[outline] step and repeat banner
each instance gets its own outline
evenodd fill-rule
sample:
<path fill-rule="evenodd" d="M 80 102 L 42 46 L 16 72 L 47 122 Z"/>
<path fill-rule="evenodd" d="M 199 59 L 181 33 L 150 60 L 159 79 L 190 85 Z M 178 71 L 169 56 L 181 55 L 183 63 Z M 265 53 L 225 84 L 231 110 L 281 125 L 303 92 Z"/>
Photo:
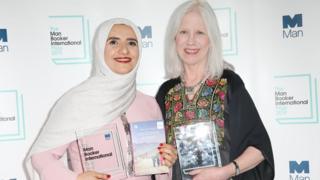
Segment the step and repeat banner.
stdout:
<path fill-rule="evenodd" d="M 115 17 L 129 18 L 139 26 L 143 40 L 143 53 L 138 75 L 138 89 L 154 97 L 160 84 L 164 81 L 163 56 L 163 43 L 166 26 L 170 15 L 176 6 L 185 0 L 108 0 L 57 0 L 53 1 L 45 0 L 1 0 L 0 4 L 0 180 L 25 180 L 22 162 L 54 103 L 64 92 L 78 84 L 90 75 L 92 56 L 91 43 L 96 27 L 104 20 Z M 270 136 L 273 147 L 277 180 L 320 180 L 320 135 L 319 112 L 320 49 L 318 44 L 320 28 L 319 20 L 320 13 L 316 7 L 320 7 L 320 2 L 308 0 L 302 1 L 280 0 L 208 0 L 214 8 L 220 24 L 224 58 L 235 66 L 237 72 L 243 79 L 249 92 L 254 100 Z"/>

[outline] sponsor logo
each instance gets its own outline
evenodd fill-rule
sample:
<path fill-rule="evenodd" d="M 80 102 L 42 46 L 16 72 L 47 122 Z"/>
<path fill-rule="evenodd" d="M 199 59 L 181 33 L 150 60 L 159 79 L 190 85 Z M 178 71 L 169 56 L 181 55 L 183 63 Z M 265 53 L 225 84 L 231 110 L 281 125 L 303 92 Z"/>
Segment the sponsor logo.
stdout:
<path fill-rule="evenodd" d="M 25 138 L 24 114 L 23 101 L 23 97 L 19 94 L 17 90 L 0 90 L 0 141 L 5 141 L 24 140 Z"/>
<path fill-rule="evenodd" d="M 111 133 L 109 132 L 107 133 L 105 133 L 104 138 L 105 136 L 105 140 L 110 140 L 111 138 Z"/>
<path fill-rule="evenodd" d="M 221 36 L 223 47 L 223 55 L 226 56 L 231 56 L 236 55 L 238 54 L 237 29 L 237 25 L 236 14 L 234 10 L 231 8 L 227 7 L 225 8 L 218 8 L 214 9 L 216 15 L 219 23 L 219 27 L 221 32 Z"/>
<path fill-rule="evenodd" d="M 141 34 L 142 40 L 142 47 L 145 48 L 151 48 L 153 47 L 152 34 L 152 26 L 148 25 L 146 26 L 142 26 L 144 27 L 140 26 L 138 27 Z"/>
<path fill-rule="evenodd" d="M 318 123 L 319 119 L 318 114 L 318 109 L 317 84 L 316 79 L 313 84 L 311 74 L 301 74 L 299 75 L 291 75 L 275 76 L 274 80 L 275 84 L 274 90 L 275 110 L 276 120 L 280 123 Z M 299 84 L 299 86 L 296 85 Z"/>
<path fill-rule="evenodd" d="M 283 31 L 282 35 L 284 39 L 294 38 L 298 38 L 303 37 L 303 15 L 301 14 L 296 14 L 292 16 L 288 15 L 284 15 L 282 18 L 282 23 Z"/>
<path fill-rule="evenodd" d="M 52 61 L 56 64 L 71 64 L 90 63 L 91 61 L 89 50 L 90 49 L 89 44 L 89 36 L 88 23 L 83 16 L 49 16 L 50 24 L 49 31 L 51 49 L 51 53 Z"/>
<path fill-rule="evenodd" d="M 289 161 L 289 179 L 292 180 L 309 180 L 311 179 L 309 175 L 310 171 L 309 165 L 309 161 L 303 161 L 299 162 L 295 161 Z"/>
<path fill-rule="evenodd" d="M 3 52 L 8 52 L 9 50 L 8 42 L 8 38 L 7 29 L 0 29 L 0 53 Z"/>
<path fill-rule="evenodd" d="M 0 42 L 8 42 L 7 33 L 7 29 L 0 29 Z"/>

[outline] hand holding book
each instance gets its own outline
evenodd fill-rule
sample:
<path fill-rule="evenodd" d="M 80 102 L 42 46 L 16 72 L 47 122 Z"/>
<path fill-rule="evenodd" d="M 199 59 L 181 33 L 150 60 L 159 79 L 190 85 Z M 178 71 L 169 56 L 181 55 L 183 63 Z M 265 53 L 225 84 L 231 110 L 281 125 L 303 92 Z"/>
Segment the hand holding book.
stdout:
<path fill-rule="evenodd" d="M 234 171 L 234 168 L 231 163 L 230 166 L 228 165 L 221 167 L 215 167 L 201 168 L 190 171 L 189 174 L 190 175 L 193 177 L 193 180 L 215 180 L 228 179 L 232 176 Z M 231 171 L 231 175 L 230 173 Z"/>
<path fill-rule="evenodd" d="M 161 143 L 158 148 L 160 154 L 163 159 L 164 163 L 164 165 L 165 165 L 170 168 L 170 166 L 171 168 L 177 159 L 177 151 L 175 147 L 169 144 L 167 144 Z"/>
<path fill-rule="evenodd" d="M 202 171 L 206 171 L 208 167 L 221 167 L 221 162 L 218 142 L 216 136 L 215 125 L 210 121 L 197 121 L 190 124 L 185 124 L 174 128 L 175 138 L 179 156 L 179 161 L 181 170 L 182 180 L 189 180 L 193 178 L 191 175 L 198 171 Z M 199 170 L 195 172 L 194 170 Z"/>
<path fill-rule="evenodd" d="M 124 127 L 128 129 L 128 146 L 127 150 L 123 150 L 120 142 L 118 128 L 116 124 L 110 124 L 98 130 L 91 129 L 79 130 L 76 132 L 77 138 L 83 170 L 83 176 L 92 174 L 85 174 L 85 172 L 91 172 L 104 173 L 99 175 L 104 179 L 106 175 L 110 175 L 113 177 L 121 177 L 121 179 L 126 178 L 129 176 L 139 176 L 144 175 L 168 173 L 170 168 L 175 162 L 177 158 L 177 151 L 174 146 L 168 144 L 164 144 L 165 140 L 165 134 L 162 120 L 147 120 L 149 121 L 144 121 L 129 123 L 126 122 Z M 133 161 L 125 161 L 122 154 L 128 152 L 131 156 Z"/>
<path fill-rule="evenodd" d="M 78 175 L 77 180 L 89 180 L 93 179 L 106 180 L 110 179 L 112 177 L 108 174 L 105 174 L 93 171 L 89 171 L 82 173 Z"/>
<path fill-rule="evenodd" d="M 133 152 L 133 164 L 134 174 L 138 176 L 141 175 L 159 174 L 164 173 L 168 173 L 169 171 L 168 167 L 165 165 L 167 152 L 165 157 L 161 155 L 165 153 L 160 154 L 159 150 L 162 149 L 157 145 L 165 141 L 165 135 L 163 121 L 161 120 L 150 120 L 148 121 L 142 121 L 138 122 L 130 123 L 130 132 L 132 140 Z"/>

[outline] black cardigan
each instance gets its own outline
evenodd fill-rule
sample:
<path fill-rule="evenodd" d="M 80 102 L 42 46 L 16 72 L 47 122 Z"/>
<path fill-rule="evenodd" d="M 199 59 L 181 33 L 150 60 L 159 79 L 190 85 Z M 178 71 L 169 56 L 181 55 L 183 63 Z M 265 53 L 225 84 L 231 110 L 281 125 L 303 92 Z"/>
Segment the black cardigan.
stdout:
<path fill-rule="evenodd" d="M 260 118 L 257 110 L 252 99 L 247 91 L 241 78 L 235 73 L 229 70 L 224 70 L 222 77 L 227 79 L 228 87 L 225 104 L 225 128 L 228 128 L 230 135 L 230 160 L 237 158 L 249 146 L 255 147 L 261 151 L 265 159 L 264 161 L 254 168 L 233 178 L 235 180 L 270 180 L 274 179 L 274 172 L 275 174 L 273 155 L 271 144 L 268 134 Z M 172 79 L 165 82 L 160 87 L 156 96 L 157 101 L 161 109 L 163 117 L 165 117 L 165 96 L 167 92 L 177 84 L 182 81 L 178 78 Z M 179 167 L 179 163 L 177 161 L 173 168 L 173 180 L 177 180 L 181 179 Z"/>

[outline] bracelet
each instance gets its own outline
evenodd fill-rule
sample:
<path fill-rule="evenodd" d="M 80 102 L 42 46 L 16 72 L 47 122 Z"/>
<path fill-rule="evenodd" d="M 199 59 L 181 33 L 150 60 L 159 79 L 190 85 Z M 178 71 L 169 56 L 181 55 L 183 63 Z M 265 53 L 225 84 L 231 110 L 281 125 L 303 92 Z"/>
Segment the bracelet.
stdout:
<path fill-rule="evenodd" d="M 233 165 L 234 163 L 235 169 L 235 175 L 233 176 L 236 176 L 240 174 L 240 169 L 238 163 L 236 161 L 232 161 Z"/>

